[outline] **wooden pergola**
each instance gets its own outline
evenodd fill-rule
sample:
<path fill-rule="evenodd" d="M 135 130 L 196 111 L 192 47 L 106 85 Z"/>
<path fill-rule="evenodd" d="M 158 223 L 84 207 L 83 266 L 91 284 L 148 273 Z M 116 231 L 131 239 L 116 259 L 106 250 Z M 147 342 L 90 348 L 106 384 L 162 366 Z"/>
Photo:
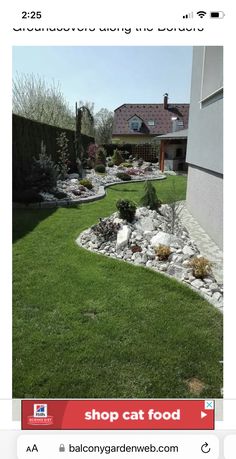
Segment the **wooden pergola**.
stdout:
<path fill-rule="evenodd" d="M 188 132 L 187 128 L 186 130 L 182 130 L 158 136 L 154 139 L 159 140 L 160 140 L 160 152 L 159 165 L 160 169 L 163 173 L 164 170 L 165 160 L 165 147 L 170 143 L 174 143 L 183 140 L 187 140 Z"/>

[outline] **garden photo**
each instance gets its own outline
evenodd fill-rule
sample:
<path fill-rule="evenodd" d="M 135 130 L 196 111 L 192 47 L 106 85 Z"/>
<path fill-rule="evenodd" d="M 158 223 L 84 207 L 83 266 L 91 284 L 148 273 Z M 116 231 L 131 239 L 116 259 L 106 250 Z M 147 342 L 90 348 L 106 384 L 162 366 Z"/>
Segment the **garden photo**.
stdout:
<path fill-rule="evenodd" d="M 175 47 L 113 47 L 34 47 L 14 46 L 13 51 L 12 177 L 13 193 L 13 398 L 223 398 L 223 48 L 219 46 Z"/>

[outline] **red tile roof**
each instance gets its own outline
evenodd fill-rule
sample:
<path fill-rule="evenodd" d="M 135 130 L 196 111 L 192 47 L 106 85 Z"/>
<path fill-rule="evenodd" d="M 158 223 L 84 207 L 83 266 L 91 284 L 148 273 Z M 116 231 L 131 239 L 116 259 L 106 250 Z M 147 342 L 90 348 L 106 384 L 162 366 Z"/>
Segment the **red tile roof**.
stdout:
<path fill-rule="evenodd" d="M 163 103 L 161 104 L 124 104 L 116 109 L 114 113 L 113 136 L 120 135 L 141 135 L 145 134 L 154 135 L 160 135 L 172 132 L 172 124 L 171 117 L 178 117 L 180 121 L 183 121 L 183 126 L 179 129 L 184 129 L 188 128 L 189 104 L 168 104 L 168 110 L 164 109 Z M 143 125 L 140 132 L 134 131 L 130 129 L 128 120 L 136 115 L 143 120 Z M 148 120 L 155 120 L 155 126 L 148 126 Z"/>

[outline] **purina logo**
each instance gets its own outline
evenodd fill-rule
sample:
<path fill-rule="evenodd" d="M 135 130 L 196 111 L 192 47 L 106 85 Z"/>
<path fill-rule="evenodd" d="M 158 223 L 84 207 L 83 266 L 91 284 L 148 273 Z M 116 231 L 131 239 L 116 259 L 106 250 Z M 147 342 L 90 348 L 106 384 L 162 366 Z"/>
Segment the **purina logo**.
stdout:
<path fill-rule="evenodd" d="M 34 404 L 34 417 L 47 417 L 47 404 Z"/>
<path fill-rule="evenodd" d="M 45 426 L 52 425 L 53 423 L 53 416 L 49 416 L 48 413 L 48 408 L 47 404 L 33 404 L 33 414 L 32 416 L 28 416 L 28 421 L 27 421 L 29 425 L 41 426 Z"/>

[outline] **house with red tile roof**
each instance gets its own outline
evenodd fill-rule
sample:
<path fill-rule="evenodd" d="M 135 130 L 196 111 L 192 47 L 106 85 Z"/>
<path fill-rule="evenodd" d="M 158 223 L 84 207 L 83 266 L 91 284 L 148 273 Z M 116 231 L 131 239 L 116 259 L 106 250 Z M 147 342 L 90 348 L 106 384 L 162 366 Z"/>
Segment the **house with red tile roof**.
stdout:
<path fill-rule="evenodd" d="M 190 104 L 182 103 L 175 104 L 168 101 L 168 94 L 165 93 L 163 103 L 155 104 L 124 104 L 114 110 L 114 118 L 112 140 L 113 143 L 128 143 L 141 144 L 149 142 L 156 136 L 166 134 L 180 130 L 188 129 L 189 105 Z"/>

